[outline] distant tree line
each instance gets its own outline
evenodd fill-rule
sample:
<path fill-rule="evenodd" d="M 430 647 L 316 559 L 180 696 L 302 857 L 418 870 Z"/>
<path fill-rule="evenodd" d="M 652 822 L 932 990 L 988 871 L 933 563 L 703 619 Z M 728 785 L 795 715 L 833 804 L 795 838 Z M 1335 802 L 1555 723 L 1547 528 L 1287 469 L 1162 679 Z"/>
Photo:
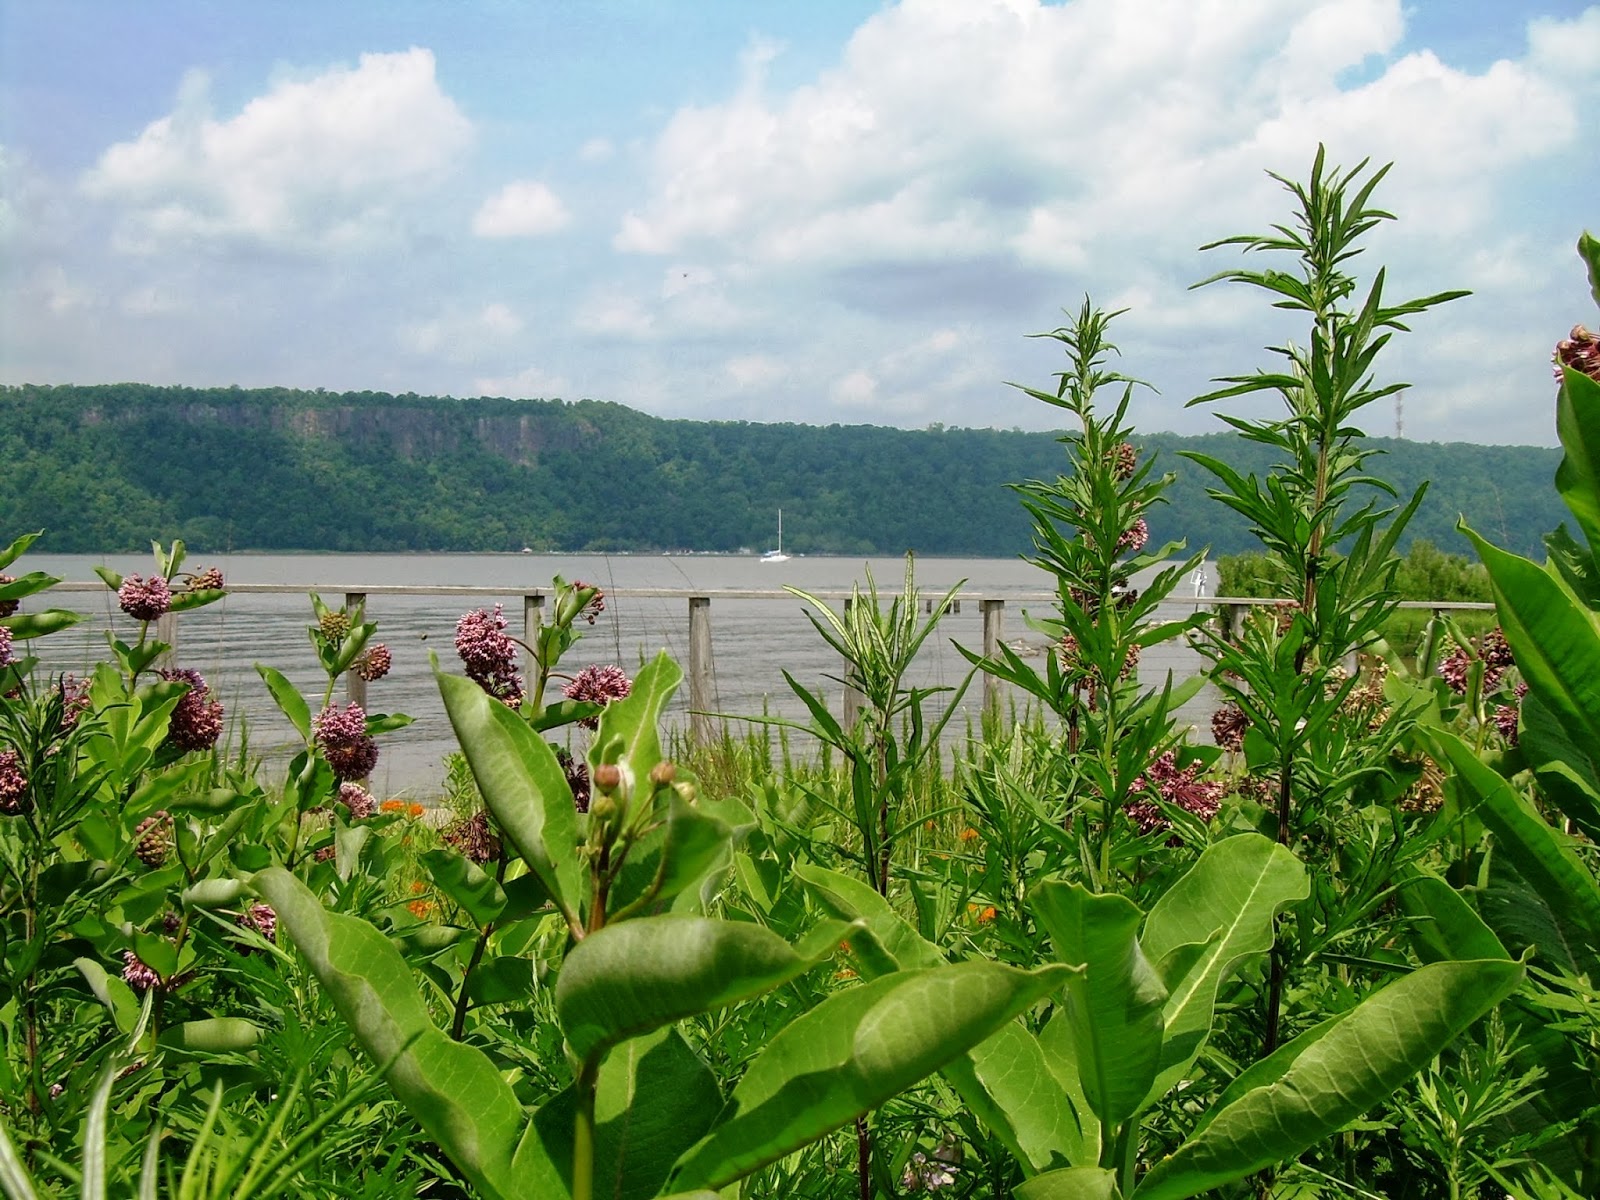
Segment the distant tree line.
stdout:
<path fill-rule="evenodd" d="M 786 549 L 799 553 L 1013 556 L 1029 549 L 1030 521 L 1007 484 L 1058 475 L 1067 461 L 1056 434 L 934 427 L 926 430 L 658 419 L 614 403 L 238 389 L 123 385 L 0 387 L 0 512 L 10 533 L 46 529 L 42 550 L 103 554 L 142 548 L 153 538 L 182 537 L 198 550 L 416 551 L 762 550 L 772 542 L 781 506 Z M 1405 490 L 1434 481 L 1408 535 L 1450 550 L 1466 549 L 1454 527 L 1459 515 L 1519 553 L 1533 553 L 1562 516 L 1551 482 L 1559 450 L 1381 441 L 1373 472 Z M 1227 432 L 1196 438 L 1153 432 L 1138 447 L 1178 478 L 1151 522 L 1152 536 L 1232 554 L 1254 546 L 1243 520 L 1205 494 L 1208 475 L 1177 455 L 1183 449 L 1204 450 L 1247 472 L 1266 473 L 1267 450 Z"/>

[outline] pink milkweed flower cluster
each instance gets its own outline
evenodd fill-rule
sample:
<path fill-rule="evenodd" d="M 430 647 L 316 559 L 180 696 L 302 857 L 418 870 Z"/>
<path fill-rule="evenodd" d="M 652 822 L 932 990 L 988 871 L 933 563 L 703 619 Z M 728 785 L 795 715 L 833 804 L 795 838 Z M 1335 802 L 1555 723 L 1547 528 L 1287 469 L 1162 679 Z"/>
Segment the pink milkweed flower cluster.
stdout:
<path fill-rule="evenodd" d="M 581 581 L 575 580 L 572 585 L 575 591 L 593 590 L 593 594 L 585 607 L 578 615 L 586 620 L 589 625 L 594 625 L 601 614 L 605 611 L 604 592 L 595 585 Z"/>
<path fill-rule="evenodd" d="M 382 643 L 373 643 L 364 652 L 354 665 L 355 673 L 363 680 L 369 682 L 379 680 L 388 674 L 392 666 L 392 656 L 387 646 Z"/>
<path fill-rule="evenodd" d="M 594 664 L 584 668 L 568 682 L 563 694 L 569 699 L 603 706 L 627 697 L 631 691 L 631 682 L 619 666 Z M 589 717 L 579 722 L 586 728 L 598 728 L 598 718 Z"/>
<path fill-rule="evenodd" d="M 0 626 L 0 668 L 11 666 L 18 661 L 13 650 L 13 634 L 9 627 Z"/>
<path fill-rule="evenodd" d="M 10 616 L 17 612 L 20 605 L 19 601 L 15 599 L 0 599 L 0 619 Z M 15 582 L 14 577 L 0 572 L 0 587 Z"/>
<path fill-rule="evenodd" d="M 1147 521 L 1141 516 L 1119 537 L 1117 544 L 1117 552 L 1127 552 L 1133 554 L 1138 554 L 1148 542 L 1149 532 Z"/>
<path fill-rule="evenodd" d="M 466 613 L 458 620 L 455 638 L 455 648 L 467 671 L 468 676 L 490 695 L 514 707 L 520 703 L 523 693 L 523 683 L 517 669 L 517 647 L 507 633 L 502 604 L 496 604 L 492 610 L 479 609 Z"/>
<path fill-rule="evenodd" d="M 1251 725 L 1248 716 L 1238 705 L 1230 703 L 1215 711 L 1211 720 L 1213 739 L 1216 745 L 1226 750 L 1236 752 L 1242 750 L 1245 735 Z"/>
<path fill-rule="evenodd" d="M 14 750 L 0 750 L 0 815 L 20 815 L 28 809 L 28 780 L 19 754 Z"/>
<path fill-rule="evenodd" d="M 1553 358 L 1556 376 L 1559 381 L 1563 367 L 1570 367 L 1600 382 L 1600 335 L 1579 324 L 1573 328 L 1568 338 L 1558 342 Z"/>
<path fill-rule="evenodd" d="M 375 740 L 365 733 L 366 718 L 363 708 L 350 702 L 343 711 L 333 704 L 325 708 L 313 719 L 313 739 L 321 749 L 336 778 L 342 781 L 357 781 L 370 775 L 378 760 L 378 749 Z"/>
<path fill-rule="evenodd" d="M 1200 779 L 1201 767 L 1197 762 L 1182 768 L 1177 767 L 1176 752 L 1168 751 L 1157 758 L 1133 783 L 1133 791 L 1153 792 L 1163 801 L 1208 822 L 1214 818 L 1219 810 L 1223 792 L 1222 784 Z M 1129 802 L 1125 810 L 1143 835 L 1171 826 L 1159 804 L 1149 798 Z"/>
<path fill-rule="evenodd" d="M 151 575 L 147 580 L 135 573 L 125 578 L 118 591 L 119 606 L 129 617 L 142 622 L 155 621 L 170 610 L 172 597 L 170 587 L 166 579 L 158 575 Z"/>
<path fill-rule="evenodd" d="M 215 745 L 222 731 L 224 711 L 221 702 L 215 699 L 206 681 L 196 670 L 181 668 L 171 668 L 158 671 L 162 679 L 190 684 L 190 689 L 178 702 L 170 715 L 167 741 L 183 752 L 205 751 Z"/>
<path fill-rule="evenodd" d="M 338 792 L 338 800 L 346 806 L 352 820 L 368 820 L 378 812 L 378 805 L 374 796 L 357 782 L 348 781 L 341 783 Z"/>

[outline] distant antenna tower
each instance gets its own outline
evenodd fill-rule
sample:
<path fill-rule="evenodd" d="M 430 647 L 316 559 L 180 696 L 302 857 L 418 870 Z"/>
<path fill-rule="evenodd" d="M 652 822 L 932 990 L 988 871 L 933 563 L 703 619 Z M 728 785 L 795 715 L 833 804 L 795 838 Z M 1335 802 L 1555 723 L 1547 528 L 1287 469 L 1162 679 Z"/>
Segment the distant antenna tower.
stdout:
<path fill-rule="evenodd" d="M 1396 393 L 1395 410 L 1396 431 L 1395 435 L 1397 440 L 1403 439 L 1403 400 L 1400 393 Z"/>

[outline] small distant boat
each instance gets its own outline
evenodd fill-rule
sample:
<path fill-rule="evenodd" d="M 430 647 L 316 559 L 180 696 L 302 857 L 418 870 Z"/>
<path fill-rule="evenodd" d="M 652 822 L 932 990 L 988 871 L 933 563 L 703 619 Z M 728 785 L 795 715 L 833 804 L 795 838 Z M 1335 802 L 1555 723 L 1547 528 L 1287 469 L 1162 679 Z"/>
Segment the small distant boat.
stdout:
<path fill-rule="evenodd" d="M 782 512 L 781 507 L 778 512 L 778 531 L 776 548 L 768 551 L 762 555 L 759 561 L 765 564 L 773 564 L 787 561 L 792 557 L 784 552 L 782 546 Z"/>

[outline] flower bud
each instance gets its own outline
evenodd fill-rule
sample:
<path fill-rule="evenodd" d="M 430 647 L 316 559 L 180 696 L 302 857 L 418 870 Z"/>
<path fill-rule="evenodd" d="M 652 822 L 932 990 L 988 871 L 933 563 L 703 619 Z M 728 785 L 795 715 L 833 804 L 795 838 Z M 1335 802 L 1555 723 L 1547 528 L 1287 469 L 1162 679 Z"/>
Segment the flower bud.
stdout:
<path fill-rule="evenodd" d="M 604 794 L 613 793 L 620 785 L 622 778 L 621 770 L 615 763 L 599 764 L 594 769 L 592 778 L 594 787 Z"/>
<path fill-rule="evenodd" d="M 676 774 L 675 765 L 667 761 L 663 761 L 656 764 L 652 769 L 649 776 L 652 784 L 659 788 L 670 784 L 674 781 Z"/>

